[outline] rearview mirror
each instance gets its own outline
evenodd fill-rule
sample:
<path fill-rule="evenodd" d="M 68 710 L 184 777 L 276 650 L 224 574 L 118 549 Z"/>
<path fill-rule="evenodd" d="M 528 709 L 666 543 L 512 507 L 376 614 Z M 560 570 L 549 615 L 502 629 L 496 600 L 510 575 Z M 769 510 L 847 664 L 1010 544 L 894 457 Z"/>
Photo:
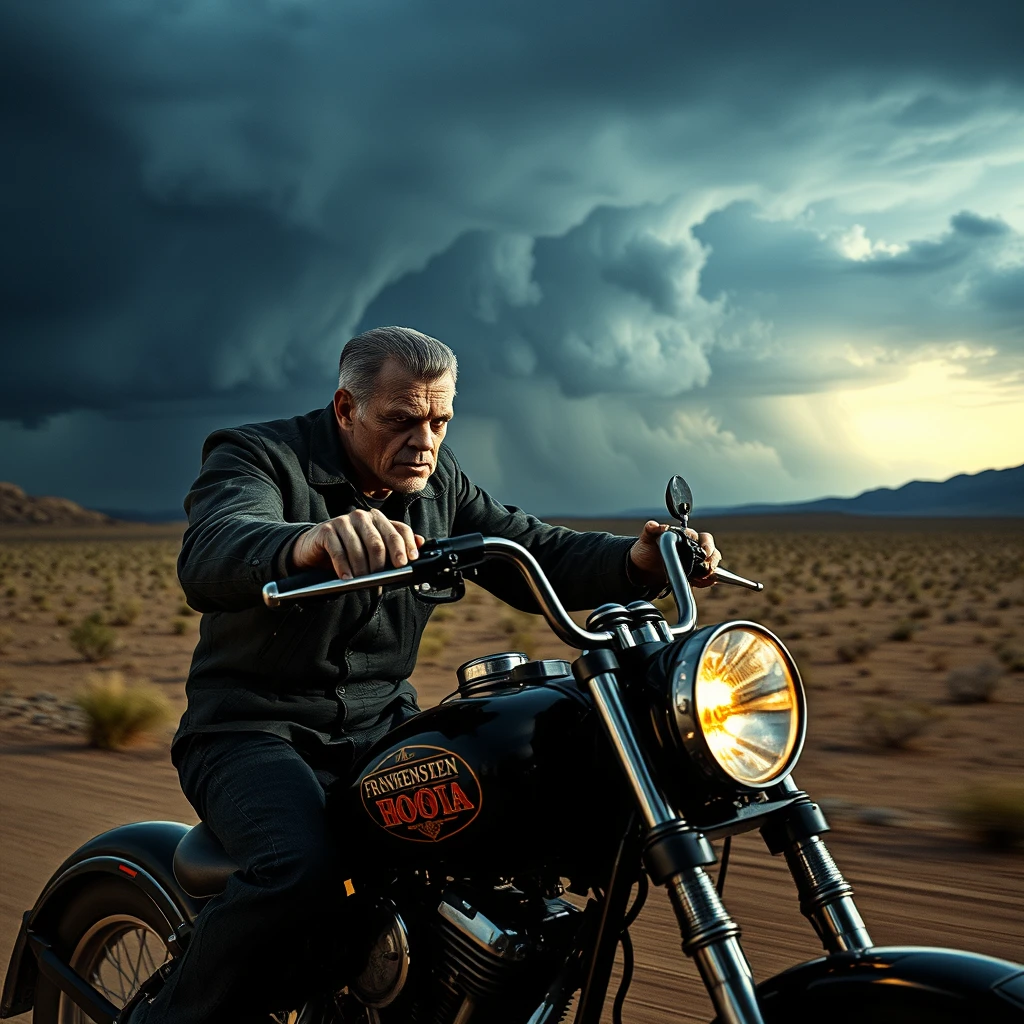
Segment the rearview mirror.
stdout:
<path fill-rule="evenodd" d="M 665 498 L 667 509 L 671 517 L 683 524 L 686 520 L 692 508 L 692 494 L 688 485 L 682 476 L 676 474 L 668 482 Z"/>

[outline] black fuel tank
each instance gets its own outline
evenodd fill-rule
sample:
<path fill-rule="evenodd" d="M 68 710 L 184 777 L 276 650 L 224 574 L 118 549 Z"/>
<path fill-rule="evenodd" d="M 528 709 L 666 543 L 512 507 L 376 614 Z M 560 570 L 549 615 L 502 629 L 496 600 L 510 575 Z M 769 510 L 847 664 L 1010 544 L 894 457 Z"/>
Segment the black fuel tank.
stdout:
<path fill-rule="evenodd" d="M 386 736 L 365 758 L 339 809 L 347 840 L 363 854 L 366 864 L 384 868 L 444 866 L 448 871 L 485 870 L 506 876 L 553 867 L 565 875 L 580 850 L 586 850 L 588 862 L 600 853 L 598 839 L 588 837 L 609 795 L 610 758 L 599 756 L 597 724 L 589 699 L 580 693 L 571 674 L 546 679 L 538 661 L 521 665 L 510 679 L 491 689 L 476 686 L 413 718 Z"/>

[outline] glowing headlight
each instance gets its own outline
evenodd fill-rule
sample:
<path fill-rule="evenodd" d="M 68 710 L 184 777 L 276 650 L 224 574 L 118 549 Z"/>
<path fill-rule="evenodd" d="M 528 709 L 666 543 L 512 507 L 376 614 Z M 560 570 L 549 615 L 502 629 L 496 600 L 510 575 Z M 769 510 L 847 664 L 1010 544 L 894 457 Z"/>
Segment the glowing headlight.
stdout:
<path fill-rule="evenodd" d="M 778 640 L 764 628 L 753 623 L 733 622 L 699 631 L 684 644 L 672 684 L 677 725 L 686 748 L 702 767 L 746 787 L 762 788 L 780 780 L 794 765 L 801 750 L 806 726 L 803 693 L 793 661 Z"/>

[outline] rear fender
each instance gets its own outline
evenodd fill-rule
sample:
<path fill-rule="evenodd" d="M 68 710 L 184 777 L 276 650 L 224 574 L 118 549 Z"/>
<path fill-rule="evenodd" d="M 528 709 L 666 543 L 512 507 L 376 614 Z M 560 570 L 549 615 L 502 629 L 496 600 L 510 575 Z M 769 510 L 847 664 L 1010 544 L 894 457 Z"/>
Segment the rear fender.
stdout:
<path fill-rule="evenodd" d="M 864 952 L 835 954 L 796 966 L 758 985 L 758 993 L 767 1024 L 831 1021 L 924 1022 L 935 1024 L 968 1021 L 984 1021 L 988 1024 L 1022 1024 L 1024 1020 L 1024 965 L 961 951 L 923 947 L 877 947 Z"/>
<path fill-rule="evenodd" d="M 29 949 L 30 933 L 50 943 L 60 919 L 72 899 L 97 876 L 111 874 L 127 879 L 144 891 L 164 918 L 173 952 L 180 952 L 181 940 L 187 941 L 190 925 L 206 901 L 189 897 L 175 879 L 172 866 L 174 850 L 190 826 L 174 822 L 155 821 L 124 825 L 97 836 L 86 843 L 65 860 L 47 883 L 32 909 L 25 913 L 8 969 L 0 1002 L 0 1020 L 26 1012 L 32 1007 L 39 966 Z"/>

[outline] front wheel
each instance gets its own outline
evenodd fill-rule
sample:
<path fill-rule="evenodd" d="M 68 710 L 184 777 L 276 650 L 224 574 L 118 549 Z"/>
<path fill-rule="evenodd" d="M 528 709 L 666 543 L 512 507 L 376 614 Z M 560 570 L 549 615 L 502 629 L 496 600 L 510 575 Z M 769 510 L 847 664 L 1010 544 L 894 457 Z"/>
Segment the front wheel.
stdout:
<path fill-rule="evenodd" d="M 104 877 L 87 886 L 69 904 L 58 926 L 54 941 L 54 952 L 117 1007 L 122 1008 L 144 981 L 171 957 L 164 934 L 168 926 L 152 901 L 133 884 L 115 877 Z M 36 988 L 33 1016 L 33 1024 L 91 1024 L 90 1018 L 49 980 L 40 975 Z"/>

